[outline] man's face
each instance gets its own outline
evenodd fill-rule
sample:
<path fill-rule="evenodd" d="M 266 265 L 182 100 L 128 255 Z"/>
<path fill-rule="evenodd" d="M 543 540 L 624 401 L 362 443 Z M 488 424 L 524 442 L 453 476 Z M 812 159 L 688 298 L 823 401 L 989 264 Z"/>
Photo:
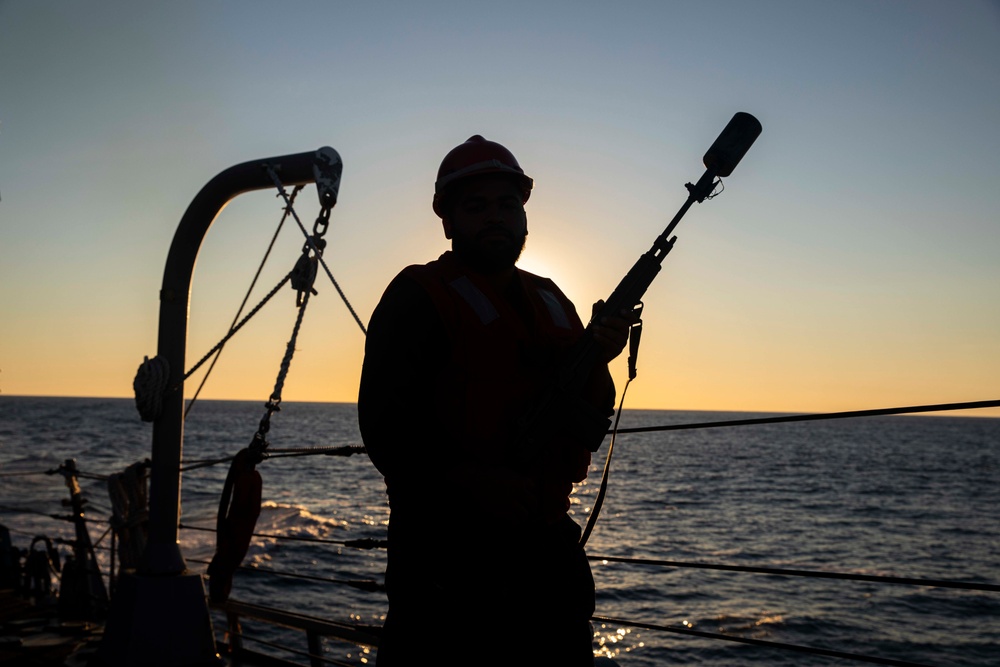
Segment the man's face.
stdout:
<path fill-rule="evenodd" d="M 452 240 L 452 249 L 460 259 L 481 273 L 490 274 L 499 272 L 513 267 L 523 250 L 527 234 L 526 218 L 520 189 L 510 180 L 502 177 L 481 177 L 461 185 L 453 200 L 445 226 Z"/>

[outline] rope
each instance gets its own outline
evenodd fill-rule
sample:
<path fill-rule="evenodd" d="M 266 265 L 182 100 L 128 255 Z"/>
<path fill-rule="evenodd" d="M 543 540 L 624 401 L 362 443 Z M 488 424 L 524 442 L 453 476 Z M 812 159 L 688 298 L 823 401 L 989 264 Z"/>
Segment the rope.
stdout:
<path fill-rule="evenodd" d="M 261 568 L 240 565 L 237 569 L 243 571 L 277 576 L 282 577 L 336 584 L 341 585 L 345 585 L 370 592 L 376 592 L 385 590 L 384 586 L 373 580 L 354 580 L 338 579 L 301 574 L 267 568 Z M 203 564 L 209 563 L 203 560 L 190 558 L 188 561 Z"/>
<path fill-rule="evenodd" d="M 286 350 L 280 366 L 274 389 L 269 400 L 280 404 L 283 387 L 295 350 L 295 345 L 309 300 L 311 292 L 305 290 L 303 299 L 297 315 L 292 334 L 286 346 Z"/>
<path fill-rule="evenodd" d="M 589 560 L 669 567 L 676 567 L 730 571 L 774 575 L 863 581 L 870 582 L 947 588 L 993 592 L 1000 592 L 1000 584 L 984 584 L 946 580 L 928 579 L 875 575 L 773 568 L 673 561 L 666 560 L 587 555 Z"/>
<path fill-rule="evenodd" d="M 169 364 L 164 357 L 158 355 L 151 360 L 147 356 L 139 368 L 133 383 L 137 408 L 143 421 L 153 422 L 160 416 L 162 409 L 162 399 L 168 388 L 169 374 Z M 237 324 L 231 327 L 228 333 L 210 350 L 183 376 L 183 380 L 187 379 L 228 342 L 291 278 L 290 272 L 263 299 L 252 311 Z"/>
<path fill-rule="evenodd" d="M 133 384 L 136 406 L 142 420 L 148 422 L 153 422 L 160 416 L 163 396 L 166 391 L 169 379 L 169 364 L 165 358 L 158 355 L 151 360 L 147 355 L 137 371 Z"/>
<path fill-rule="evenodd" d="M 735 636 L 699 631 L 688 628 L 683 628 L 631 621 L 602 616 L 594 615 L 592 620 L 616 625 L 683 634 L 693 636 L 788 650 L 876 664 L 889 665 L 896 667 L 931 667 L 923 664 L 838 651 Z"/>
<path fill-rule="evenodd" d="M 211 466 L 232 461 L 236 456 L 229 456 L 224 458 L 209 460 L 204 460 L 192 462 L 190 465 L 181 466 L 179 469 L 180 472 L 185 472 L 197 469 Z"/>
<path fill-rule="evenodd" d="M 337 446 L 313 448 L 296 448 L 274 449 L 269 450 L 269 457 L 272 458 L 316 455 L 337 456 L 348 456 L 366 452 L 364 446 L 356 445 L 349 445 L 347 446 Z"/>
<path fill-rule="evenodd" d="M 345 446 L 334 446 L 310 448 L 281 448 L 269 449 L 268 458 L 277 458 L 315 455 L 338 456 L 349 456 L 366 451 L 364 447 L 359 445 L 347 445 Z M 223 458 L 185 461 L 183 466 L 179 470 L 184 472 L 229 462 L 233 460 L 234 456 L 228 456 Z"/>
<path fill-rule="evenodd" d="M 103 475 L 94 473 L 90 473 L 79 470 L 74 470 L 73 473 L 77 478 L 84 478 L 105 481 L 110 477 L 107 475 Z M 44 473 L 47 475 L 53 475 L 64 474 L 65 469 L 62 465 L 58 468 L 49 470 Z"/>
<path fill-rule="evenodd" d="M 618 423 L 620 419 L 624 402 L 625 395 L 632 379 L 630 377 L 623 388 L 619 407 L 612 432 L 612 436 L 609 445 L 600 487 L 599 491 L 585 529 L 580 539 L 580 544 L 581 548 L 585 546 L 592 532 L 603 504 L 607 489 L 612 455 L 618 429 Z"/>
<path fill-rule="evenodd" d="M 271 290 L 255 308 L 234 327 L 227 334 L 219 343 L 215 346 L 184 375 L 185 380 L 189 377 L 217 351 L 221 349 L 235 334 L 241 328 L 291 279 L 291 273 L 289 273 Z"/>
<path fill-rule="evenodd" d="M 307 657 L 312 661 L 319 661 L 334 665 L 341 667 L 353 667 L 353 663 L 349 663 L 302 651 L 247 635 L 241 632 L 235 634 L 244 640 L 249 640 L 256 643 L 303 657 Z"/>
<path fill-rule="evenodd" d="M 623 409 L 626 392 L 631 382 L 637 375 L 636 363 L 642 331 L 641 313 L 644 305 L 640 302 L 632 311 L 637 320 L 629 326 L 628 337 L 630 353 L 628 359 L 628 378 L 623 389 L 612 431 L 600 488 L 586 527 L 580 540 L 580 546 L 584 548 L 595 525 L 606 495 L 613 451 L 618 429 L 618 425 Z"/>
<path fill-rule="evenodd" d="M 364 335 L 367 335 L 366 328 L 359 317 L 336 280 L 333 276 L 324 259 L 321 256 L 319 259 L 320 263 L 328 277 L 342 299 L 345 305 L 348 309 L 350 313 Z"/>
<path fill-rule="evenodd" d="M 307 244 L 311 247 L 328 277 L 363 334 L 367 334 L 366 328 L 333 275 L 322 256 L 321 250 L 317 248 L 311 236 L 299 218 L 291 204 L 282 184 L 277 175 L 271 167 L 267 164 L 267 170 L 280 195 L 284 197 L 290 208 L 290 212 L 306 239 Z"/>
<path fill-rule="evenodd" d="M 270 428 L 270 419 L 274 412 L 280 411 L 281 397 L 284 384 L 295 350 L 295 345 L 308 304 L 311 292 L 308 288 L 299 292 L 301 300 L 292 334 L 286 346 L 286 350 L 279 369 L 274 388 L 268 401 L 265 405 L 265 413 L 261 419 L 258 427 L 247 449 L 254 465 L 261 462 L 269 456 L 267 450 L 269 443 L 266 438 Z"/>
<path fill-rule="evenodd" d="M 50 518 L 62 518 L 58 515 L 56 515 L 46 512 L 29 508 L 21 508 L 12 506 L 0 505 L 0 511 L 6 512 L 26 514 L 30 514 L 49 517 Z"/>
<path fill-rule="evenodd" d="M 253 278 L 245 296 L 230 326 L 230 331 L 232 331 L 249 299 L 251 294 L 272 251 L 279 234 L 284 224 L 287 219 L 293 203 L 297 196 L 304 186 L 300 185 L 295 187 L 287 202 L 282 216 Z M 201 392 L 221 355 L 223 347 L 220 345 L 210 365 L 185 409 L 184 416 L 186 418 Z"/>
<path fill-rule="evenodd" d="M 370 538 L 363 538 L 351 540 L 336 540 L 321 538 L 314 538 L 295 536 L 260 533 L 252 533 L 254 537 L 288 541 L 295 541 L 324 544 L 330 544 L 368 550 L 387 547 L 387 541 Z M 196 526 L 180 523 L 179 527 L 183 529 L 197 530 L 208 532 L 216 532 L 216 529 L 207 527 Z"/>
<path fill-rule="evenodd" d="M 322 257 L 322 247 L 326 244 L 320 237 L 309 234 L 294 209 L 294 201 L 303 186 L 296 186 L 289 197 L 271 165 L 265 166 L 285 204 L 283 215 L 227 334 L 184 375 L 183 380 L 187 379 L 210 358 L 214 357 L 210 366 L 186 408 L 184 413 L 185 419 L 191 410 L 214 367 L 226 343 L 248 321 L 291 279 L 294 283 L 302 283 L 301 260 L 291 272 L 242 320 L 237 321 L 253 290 L 285 221 L 291 215 L 306 238 L 306 254 L 309 248 L 314 254 L 313 260 L 318 260 L 361 330 L 366 335 L 366 329 Z M 133 383 L 137 406 L 141 417 L 144 421 L 153 422 L 160 416 L 163 396 L 168 387 L 169 366 L 163 357 L 158 356 L 151 360 L 146 356 Z M 298 305 L 304 306 L 310 292 L 316 293 L 311 289 L 314 274 L 307 278 L 310 288 L 304 292 L 299 284 L 294 285 L 299 290 Z M 324 212 L 329 216 L 329 207 L 325 207 Z M 283 384 L 283 376 L 279 376 L 279 383 Z M 327 222 L 321 217 L 324 229 Z M 280 385 L 275 391 L 280 395 Z M 282 370 L 287 373 L 287 365 Z"/>
<path fill-rule="evenodd" d="M 93 544 L 92 547 L 95 548 L 100 548 L 102 541 L 110 534 L 114 527 L 109 526 Z"/>
<path fill-rule="evenodd" d="M 1000 407 L 1000 399 L 983 401 L 888 408 L 828 413 L 822 413 L 719 421 L 618 429 L 618 433 L 637 433 L 722 427 L 818 420 L 929 412 Z"/>
<path fill-rule="evenodd" d="M 8 528 L 8 532 L 12 534 L 24 536 L 29 537 L 33 537 L 37 536 L 37 532 L 27 531 L 21 529 L 15 528 Z"/>
<path fill-rule="evenodd" d="M 773 575 L 863 581 L 870 582 L 982 591 L 987 592 L 1000 592 L 1000 585 L 946 580 L 891 576 L 760 567 L 636 558 L 588 555 L 588 560 L 631 564 L 718 570 Z M 384 548 L 388 543 L 384 540 L 366 538 L 355 540 L 338 540 L 260 533 L 253 533 L 254 537 L 280 540 L 339 545 L 362 549 Z M 182 523 L 178 527 L 185 529 L 214 532 L 212 528 L 190 525 Z"/>
<path fill-rule="evenodd" d="M 92 473 L 88 473 L 77 471 L 75 475 L 79 478 L 90 479 L 101 481 L 107 481 L 109 477 L 108 475 L 104 475 Z"/>

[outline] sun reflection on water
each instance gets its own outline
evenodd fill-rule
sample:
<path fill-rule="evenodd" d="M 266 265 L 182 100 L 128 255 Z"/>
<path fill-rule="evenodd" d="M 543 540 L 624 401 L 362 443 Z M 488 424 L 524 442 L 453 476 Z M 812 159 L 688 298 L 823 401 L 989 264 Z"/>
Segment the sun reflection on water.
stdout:
<path fill-rule="evenodd" d="M 595 652 L 595 657 L 615 658 L 624 653 L 628 653 L 634 649 L 641 648 L 644 644 L 631 628 L 620 627 L 618 628 L 610 627 L 606 624 L 601 624 L 595 631 L 594 635 L 596 647 Z"/>

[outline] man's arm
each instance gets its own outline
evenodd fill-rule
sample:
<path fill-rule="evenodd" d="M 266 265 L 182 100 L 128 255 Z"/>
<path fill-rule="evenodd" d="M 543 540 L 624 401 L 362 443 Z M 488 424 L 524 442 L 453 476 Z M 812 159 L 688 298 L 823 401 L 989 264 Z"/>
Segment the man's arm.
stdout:
<path fill-rule="evenodd" d="M 401 470 L 416 471 L 426 466 L 440 434 L 432 432 L 438 427 L 429 418 L 432 413 L 432 398 L 429 391 L 434 373 L 444 364 L 447 351 L 447 339 L 443 326 L 428 295 L 412 280 L 404 276 L 397 276 L 387 288 L 373 314 L 368 327 L 358 401 L 359 424 L 366 449 L 375 466 L 388 478 Z"/>

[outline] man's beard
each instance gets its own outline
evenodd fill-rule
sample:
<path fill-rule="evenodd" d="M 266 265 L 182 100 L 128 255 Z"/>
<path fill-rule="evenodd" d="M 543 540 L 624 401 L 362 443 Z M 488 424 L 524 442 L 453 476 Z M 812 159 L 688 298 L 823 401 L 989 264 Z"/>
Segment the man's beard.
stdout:
<path fill-rule="evenodd" d="M 515 265 L 525 246 L 527 231 L 519 235 L 504 228 L 484 230 L 474 237 L 453 233 L 452 242 L 452 250 L 461 261 L 477 272 L 489 275 L 509 269 Z M 487 236 L 498 233 L 503 234 L 506 238 L 506 242 L 499 242 L 495 239 L 486 240 Z"/>

